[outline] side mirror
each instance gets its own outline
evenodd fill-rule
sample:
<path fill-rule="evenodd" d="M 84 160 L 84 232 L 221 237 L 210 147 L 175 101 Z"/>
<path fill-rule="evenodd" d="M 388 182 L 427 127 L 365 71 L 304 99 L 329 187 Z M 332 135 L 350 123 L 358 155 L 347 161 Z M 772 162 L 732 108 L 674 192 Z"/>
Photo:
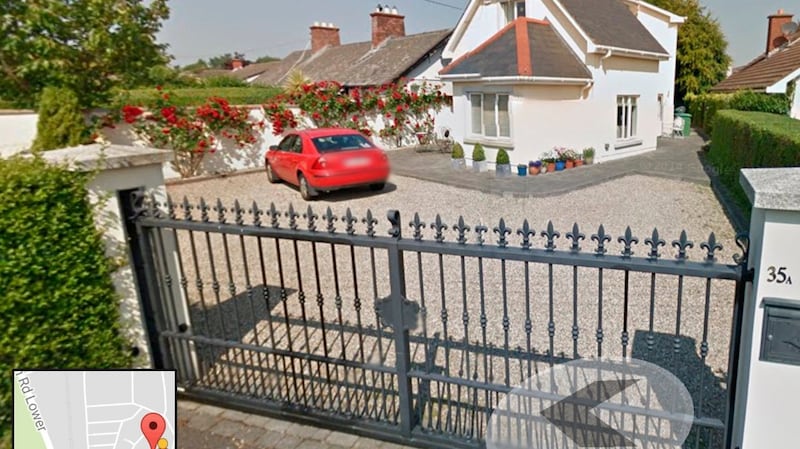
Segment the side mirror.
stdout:
<path fill-rule="evenodd" d="M 269 148 L 269 150 L 274 151 L 278 149 L 278 146 L 276 145 L 270 145 Z"/>

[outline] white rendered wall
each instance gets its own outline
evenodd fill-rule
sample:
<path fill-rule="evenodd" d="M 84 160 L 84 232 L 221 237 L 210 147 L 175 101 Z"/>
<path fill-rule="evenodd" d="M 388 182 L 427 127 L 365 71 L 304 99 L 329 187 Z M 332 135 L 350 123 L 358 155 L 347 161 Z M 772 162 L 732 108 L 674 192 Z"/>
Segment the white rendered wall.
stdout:
<path fill-rule="evenodd" d="M 35 138 L 38 119 L 38 115 L 33 111 L 0 111 L 0 157 L 6 157 L 20 152 L 29 149 L 32 145 Z"/>

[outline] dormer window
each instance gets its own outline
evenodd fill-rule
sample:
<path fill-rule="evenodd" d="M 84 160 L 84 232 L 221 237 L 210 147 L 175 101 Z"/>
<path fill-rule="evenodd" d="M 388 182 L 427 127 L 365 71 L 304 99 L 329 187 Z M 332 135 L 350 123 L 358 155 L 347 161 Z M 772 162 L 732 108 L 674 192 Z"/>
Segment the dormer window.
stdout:
<path fill-rule="evenodd" d="M 525 17 L 526 14 L 525 9 L 525 1 L 511 0 L 506 0 L 501 3 L 502 5 L 506 21 L 506 23 L 509 23 L 520 17 Z"/>

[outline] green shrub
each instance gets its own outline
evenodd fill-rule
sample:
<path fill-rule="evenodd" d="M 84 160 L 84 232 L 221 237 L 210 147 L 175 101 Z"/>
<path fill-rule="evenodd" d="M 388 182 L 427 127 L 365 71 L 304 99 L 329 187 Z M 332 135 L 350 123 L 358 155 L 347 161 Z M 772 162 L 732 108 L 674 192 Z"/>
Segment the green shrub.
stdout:
<path fill-rule="evenodd" d="M 206 78 L 202 80 L 202 84 L 206 87 L 210 88 L 231 87 L 248 87 L 249 85 L 243 80 L 238 79 L 231 76 L 222 75 L 220 76 L 214 76 Z"/>
<path fill-rule="evenodd" d="M 501 165 L 506 165 L 510 163 L 509 156 L 505 149 L 501 149 L 503 148 L 499 149 L 496 158 L 496 164 Z"/>
<path fill-rule="evenodd" d="M 193 88 L 171 89 L 173 103 L 177 106 L 198 106 L 203 104 L 211 97 L 223 97 L 233 105 L 256 105 L 265 103 L 281 93 L 282 89 L 278 87 L 221 87 L 219 88 Z M 154 87 L 145 89 L 138 89 L 121 92 L 117 95 L 114 104 L 119 103 L 121 98 L 132 104 L 148 106 L 155 104 L 158 92 Z"/>
<path fill-rule="evenodd" d="M 714 119 L 717 111 L 727 109 L 762 112 L 785 115 L 789 112 L 791 103 L 789 95 L 783 94 L 770 94 L 747 91 L 741 91 L 734 93 L 711 93 L 696 95 L 688 95 L 685 99 L 688 105 L 688 111 L 692 116 L 692 125 L 703 129 L 709 134 L 713 134 Z"/>
<path fill-rule="evenodd" d="M 0 335 L 0 395 L 0 438 L 9 429 L 12 406 L 12 368 L 30 368 L 93 369 L 130 367 L 130 350 L 120 332 L 118 301 L 111 278 L 112 268 L 105 254 L 104 245 L 94 224 L 92 206 L 88 203 L 85 187 L 88 175 L 49 165 L 37 158 L 0 159 L 0 244 L 0 315 L 3 321 L 3 331 Z"/>
<path fill-rule="evenodd" d="M 38 114 L 37 134 L 32 149 L 36 151 L 44 151 L 80 145 L 86 137 L 88 128 L 79 104 L 78 98 L 73 91 L 65 88 L 46 87 L 43 91 L 39 105 Z"/>
<path fill-rule="evenodd" d="M 760 112 L 723 110 L 717 112 L 708 159 L 718 173 L 721 181 L 733 192 L 739 202 L 745 209 L 749 209 L 749 203 L 739 184 L 739 171 L 743 168 L 788 167 L 800 166 L 800 121 L 784 116 Z"/>
<path fill-rule="evenodd" d="M 478 162 L 487 160 L 486 159 L 485 152 L 481 144 L 477 142 L 474 146 L 472 154 L 472 160 Z"/>
<path fill-rule="evenodd" d="M 463 159 L 465 155 L 464 154 L 463 148 L 460 143 L 456 142 L 453 146 L 451 154 L 451 158 L 456 159 Z"/>

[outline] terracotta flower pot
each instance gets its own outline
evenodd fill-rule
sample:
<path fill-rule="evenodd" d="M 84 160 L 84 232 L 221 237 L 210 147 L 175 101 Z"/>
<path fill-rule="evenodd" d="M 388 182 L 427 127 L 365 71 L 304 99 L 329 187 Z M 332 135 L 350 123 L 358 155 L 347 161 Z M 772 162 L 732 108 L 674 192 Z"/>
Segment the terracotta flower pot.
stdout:
<path fill-rule="evenodd" d="M 566 161 L 565 162 L 565 167 L 566 169 L 570 169 L 574 167 L 575 165 L 574 161 L 572 160 L 568 160 Z"/>
<path fill-rule="evenodd" d="M 548 172 L 552 172 L 556 171 L 556 163 L 554 162 L 550 163 L 547 163 L 547 170 Z"/>
<path fill-rule="evenodd" d="M 529 175 L 538 175 L 540 171 L 540 169 L 539 167 L 529 166 L 528 171 L 529 171 Z"/>
<path fill-rule="evenodd" d="M 579 167 L 583 165 L 584 165 L 584 161 L 581 159 L 579 159 L 574 161 L 575 163 L 575 167 Z"/>

